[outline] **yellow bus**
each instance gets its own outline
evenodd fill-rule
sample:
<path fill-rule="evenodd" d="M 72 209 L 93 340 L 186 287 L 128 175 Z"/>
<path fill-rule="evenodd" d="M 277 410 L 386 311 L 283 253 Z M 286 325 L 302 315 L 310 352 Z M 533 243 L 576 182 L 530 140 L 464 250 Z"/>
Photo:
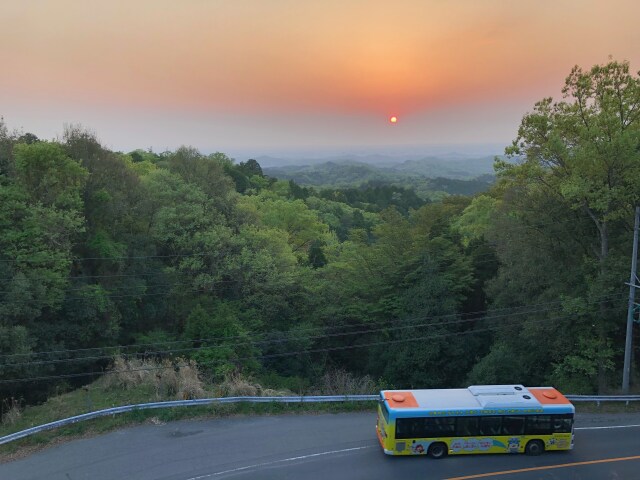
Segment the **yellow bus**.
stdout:
<path fill-rule="evenodd" d="M 501 453 L 525 453 L 535 456 L 550 450 L 571 450 L 574 444 L 573 426 L 575 407 L 554 387 L 525 387 L 521 385 L 484 385 L 457 389 L 397 390 L 386 390 L 380 392 L 376 430 L 379 441 L 385 453 L 391 455 L 427 455 L 433 458 L 442 458 L 450 454 Z"/>

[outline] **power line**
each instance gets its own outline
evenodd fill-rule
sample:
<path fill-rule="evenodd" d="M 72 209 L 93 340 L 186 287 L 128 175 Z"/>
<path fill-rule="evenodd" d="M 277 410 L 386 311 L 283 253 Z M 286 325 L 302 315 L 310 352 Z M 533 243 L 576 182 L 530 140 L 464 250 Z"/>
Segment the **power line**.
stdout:
<path fill-rule="evenodd" d="M 200 253 L 180 254 L 158 255 L 134 256 L 105 257 L 92 257 L 74 258 L 68 259 L 73 262 L 90 261 L 101 260 L 99 261 L 124 260 L 133 260 L 155 258 L 173 258 L 182 257 L 201 256 L 214 255 L 215 253 L 210 252 L 208 253 Z M 7 260 L 0 260 L 0 263 L 16 263 L 23 262 L 29 260 L 21 259 L 9 259 Z"/>
<path fill-rule="evenodd" d="M 369 325 L 384 325 L 402 322 L 445 319 L 463 316 L 466 317 L 490 313 L 490 316 L 469 318 L 468 321 L 474 321 L 489 320 L 514 315 L 522 315 L 540 313 L 554 309 L 535 309 L 539 307 L 561 304 L 567 300 L 558 300 L 550 302 L 545 302 L 517 307 L 506 307 L 498 309 L 482 310 L 464 313 L 455 313 L 431 316 L 416 316 L 399 319 L 382 320 L 365 323 L 347 324 L 331 326 L 320 326 L 297 330 L 295 334 L 302 332 L 319 330 L 362 327 Z M 120 345 L 108 347 L 95 347 L 79 349 L 69 349 L 39 352 L 8 354 L 0 355 L 0 359 L 58 354 L 70 354 L 78 352 L 104 352 L 108 350 L 118 350 L 154 346 L 158 345 L 162 346 L 193 342 L 204 342 L 219 341 L 221 338 L 204 338 L 140 344 Z M 261 337 L 265 335 L 290 335 L 291 331 L 277 331 L 273 332 L 256 332 L 245 335 L 226 337 L 222 340 L 247 339 Z M 589 304 L 624 296 L 623 292 L 587 300 L 585 303 Z M 83 360 L 90 357 L 81 357 L 77 360 Z"/>
<path fill-rule="evenodd" d="M 507 316 L 541 313 L 553 311 L 557 311 L 560 309 L 544 309 L 517 313 L 519 314 L 505 314 L 475 319 L 462 319 L 445 322 L 416 324 L 360 330 L 350 332 L 332 333 L 325 333 L 309 336 L 300 336 L 293 338 L 280 338 L 259 341 L 247 339 L 247 341 L 231 344 L 226 344 L 214 345 L 176 349 L 145 352 L 145 355 L 150 355 L 173 354 L 206 350 L 244 346 L 248 344 L 255 346 L 285 343 L 291 341 L 302 341 L 358 335 L 382 332 L 387 333 L 402 330 L 425 327 L 438 327 L 450 325 L 462 324 L 479 321 L 493 320 Z M 11 363 L 0 365 L 0 369 L 3 367 L 22 367 L 26 366 L 81 362 L 91 360 L 93 361 L 111 359 L 112 355 L 107 356 L 80 357 L 76 358 L 34 361 L 15 363 Z M 137 354 L 134 353 L 130 354 L 123 354 L 120 356 L 127 357 L 134 356 Z M 230 337 L 216 339 L 224 342 Z M 287 335 L 291 335 L 291 332 L 286 332 Z"/>
<path fill-rule="evenodd" d="M 134 285 L 123 285 L 111 287 L 105 290 L 116 290 L 125 289 L 132 290 L 138 288 L 147 288 L 149 289 L 161 287 L 167 287 L 171 288 L 181 286 L 192 286 L 192 283 L 176 283 L 172 284 L 156 284 Z M 99 287 L 106 288 L 99 284 L 88 284 L 81 287 L 68 289 L 65 289 L 65 292 L 87 291 L 91 287 Z M 0 294 L 9 294 L 15 292 L 4 291 L 0 291 Z M 71 297 L 64 297 L 67 298 L 73 298 Z"/>
<path fill-rule="evenodd" d="M 181 286 L 193 286 L 192 282 L 187 283 L 156 284 L 153 283 L 149 284 L 137 285 L 130 284 L 124 285 L 119 285 L 111 287 L 105 287 L 101 284 L 97 283 L 89 284 L 85 284 L 77 288 L 65 289 L 64 292 L 78 291 L 82 291 L 86 290 L 90 287 L 101 287 L 108 291 L 112 289 L 124 289 L 147 288 L 167 287 L 171 288 Z M 216 280 L 207 283 L 210 285 L 223 284 L 230 283 L 235 283 L 239 280 Z M 5 291 L 0 291 L 0 294 L 10 294 L 15 292 Z M 65 299 L 71 298 L 73 297 L 65 297 Z"/>
<path fill-rule="evenodd" d="M 167 276 L 172 276 L 180 272 L 156 272 L 154 273 L 146 273 L 124 274 L 93 275 L 83 275 L 69 276 L 65 277 L 65 280 L 79 280 L 101 278 L 114 278 L 137 277 L 144 277 Z M 4 281 L 8 281 L 13 280 L 14 277 L 6 277 L 4 278 L 0 278 L 0 280 Z"/>
<path fill-rule="evenodd" d="M 191 286 L 183 291 L 177 292 L 170 289 L 166 291 L 152 293 L 144 292 L 133 294 L 117 294 L 105 293 L 104 297 L 113 298 L 120 298 L 156 296 L 166 295 L 170 295 L 178 293 L 184 293 L 184 291 L 205 293 L 209 291 L 208 287 L 222 284 L 233 283 L 237 283 L 237 280 L 219 280 L 212 282 L 208 282 L 206 286 L 200 287 L 193 287 L 193 283 L 183 283 L 159 285 L 150 284 L 139 287 L 144 288 L 152 289 L 156 287 L 164 287 Z M 34 301 L 30 299 L 14 299 L 10 301 L 6 300 L 0 303 L 11 303 L 15 304 L 19 303 L 31 305 Z M 61 300 L 62 302 L 69 301 L 87 301 L 88 297 L 82 297 L 64 296 Z M 81 288 L 75 289 L 73 291 L 83 291 L 86 287 L 95 286 L 103 286 L 99 284 L 89 284 Z M 120 286 L 114 288 L 121 289 L 131 289 L 131 286 Z M 16 292 L 0 292 L 6 294 L 11 294 Z"/>
<path fill-rule="evenodd" d="M 285 352 L 252 357 L 243 357 L 231 359 L 234 361 L 266 359 L 326 352 L 348 350 L 359 348 L 402 343 L 455 336 L 460 336 L 485 332 L 502 330 L 517 325 L 517 323 L 464 332 L 458 332 L 401 339 L 382 341 L 363 344 L 332 347 L 306 350 L 291 352 Z M 100 372 L 90 372 L 37 377 L 31 378 L 7 379 L 0 380 L 0 384 L 30 382 L 50 380 L 66 378 L 78 378 L 92 376 L 125 373 L 137 371 L 147 371 L 173 369 L 189 366 L 189 364 L 156 367 L 148 367 L 119 370 L 111 370 Z M 541 320 L 539 323 L 558 320 L 571 317 L 572 315 L 561 317 L 557 317 Z M 219 362 L 207 361 L 200 364 L 205 365 L 217 364 Z"/>
<path fill-rule="evenodd" d="M 354 331 L 353 332 L 331 333 L 305 337 L 287 338 L 259 341 L 246 341 L 239 343 L 196 347 L 148 352 L 144 355 L 172 354 L 232 347 L 251 345 L 256 346 L 267 344 L 285 343 L 294 340 L 302 341 L 358 335 L 382 332 L 386 333 L 415 328 L 428 327 L 440 327 L 450 325 L 469 323 L 478 320 L 494 320 L 501 317 L 526 314 L 553 312 L 559 311 L 559 309 L 543 309 L 517 313 L 516 315 L 511 313 L 478 319 L 461 319 L 448 322 L 417 324 Z M 0 367 L 19 367 L 40 365 L 79 362 L 91 360 L 102 360 L 111 359 L 113 356 L 101 356 L 99 357 L 84 357 L 69 359 L 48 360 L 6 364 Z M 559 319 L 572 317 L 574 314 L 554 318 Z M 124 357 L 134 356 L 136 354 L 123 354 Z M 535 323 L 545 321 L 545 319 L 535 320 Z"/>

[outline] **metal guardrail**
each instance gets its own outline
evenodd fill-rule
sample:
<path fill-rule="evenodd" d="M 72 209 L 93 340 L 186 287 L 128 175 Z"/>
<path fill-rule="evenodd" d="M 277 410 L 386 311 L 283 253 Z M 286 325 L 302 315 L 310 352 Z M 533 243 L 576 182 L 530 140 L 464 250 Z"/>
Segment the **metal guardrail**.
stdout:
<path fill-rule="evenodd" d="M 34 434 L 79 422 L 96 418 L 139 410 L 220 404 L 245 402 L 250 403 L 311 403 L 357 401 L 376 401 L 380 395 L 338 395 L 336 396 L 297 396 L 275 397 L 228 397 L 188 400 L 147 403 L 122 406 L 87 413 L 52 422 L 10 434 L 0 438 L 0 445 L 8 443 Z M 599 406 L 601 402 L 617 402 L 624 401 L 627 405 L 631 401 L 640 401 L 640 395 L 609 396 L 565 395 L 567 399 L 573 402 L 594 402 Z"/>
<path fill-rule="evenodd" d="M 624 401 L 628 405 L 630 401 L 640 401 L 640 395 L 622 395 L 618 396 L 612 395 L 591 396 L 583 395 L 565 395 L 566 398 L 572 402 L 595 402 L 599 406 L 601 402 L 620 402 Z"/>
<path fill-rule="evenodd" d="M 0 445 L 41 432 L 76 423 L 100 417 L 135 411 L 141 410 L 179 407 L 248 402 L 249 403 L 310 403 L 356 401 L 376 401 L 380 395 L 339 395 L 337 396 L 299 396 L 277 397 L 226 397 L 202 399 L 173 401 L 149 403 L 129 405 L 94 411 L 41 425 L 0 437 Z"/>

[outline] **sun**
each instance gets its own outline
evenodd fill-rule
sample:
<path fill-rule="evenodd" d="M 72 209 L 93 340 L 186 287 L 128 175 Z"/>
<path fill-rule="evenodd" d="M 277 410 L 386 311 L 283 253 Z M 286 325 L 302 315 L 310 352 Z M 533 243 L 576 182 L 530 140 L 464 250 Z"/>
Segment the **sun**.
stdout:
<path fill-rule="evenodd" d="M 396 124 L 398 122 L 398 118 L 396 116 L 392 116 L 389 118 L 389 122 L 393 124 Z"/>

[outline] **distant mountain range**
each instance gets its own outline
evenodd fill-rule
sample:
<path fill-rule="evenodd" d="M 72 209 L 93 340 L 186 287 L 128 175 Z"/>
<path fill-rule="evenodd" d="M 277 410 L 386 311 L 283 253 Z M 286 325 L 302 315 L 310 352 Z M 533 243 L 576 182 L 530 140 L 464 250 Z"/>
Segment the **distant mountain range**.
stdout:
<path fill-rule="evenodd" d="M 303 157 L 299 158 L 279 157 L 264 155 L 255 158 L 263 168 L 274 168 L 292 166 L 310 166 L 330 162 L 338 164 L 353 163 L 372 165 L 379 167 L 396 168 L 403 164 L 405 170 L 412 171 L 416 168 L 422 172 L 425 168 L 434 168 L 443 171 L 451 171 L 453 175 L 461 170 L 476 171 L 481 170 L 481 174 L 493 172 L 492 166 L 495 155 L 474 156 L 458 153 L 448 153 L 435 155 L 406 154 L 400 155 L 372 154 L 348 154 L 320 157 Z"/>
<path fill-rule="evenodd" d="M 493 166 L 495 156 L 487 156 L 478 158 L 432 157 L 399 160 L 383 155 L 369 155 L 365 157 L 325 159 L 312 160 L 303 165 L 283 165 L 276 167 L 269 167 L 270 160 L 275 161 L 282 160 L 270 157 L 261 157 L 257 159 L 266 175 L 285 180 L 293 180 L 300 185 L 311 186 L 319 188 L 348 188 L 371 184 L 393 184 L 411 187 L 424 198 L 436 198 L 442 194 L 452 194 L 471 195 L 488 189 L 495 181 Z"/>
<path fill-rule="evenodd" d="M 292 179 L 301 184 L 316 185 L 334 184 L 336 180 L 342 179 L 344 184 L 351 184 L 356 183 L 360 180 L 397 178 L 419 176 L 429 178 L 445 178 L 461 180 L 469 180 L 484 175 L 494 175 L 493 167 L 495 156 L 486 156 L 478 158 L 467 158 L 453 154 L 446 157 L 399 158 L 383 155 L 351 156 L 344 156 L 335 158 L 313 159 L 307 159 L 300 161 L 270 157 L 261 157 L 257 159 L 266 174 L 277 178 Z"/>

